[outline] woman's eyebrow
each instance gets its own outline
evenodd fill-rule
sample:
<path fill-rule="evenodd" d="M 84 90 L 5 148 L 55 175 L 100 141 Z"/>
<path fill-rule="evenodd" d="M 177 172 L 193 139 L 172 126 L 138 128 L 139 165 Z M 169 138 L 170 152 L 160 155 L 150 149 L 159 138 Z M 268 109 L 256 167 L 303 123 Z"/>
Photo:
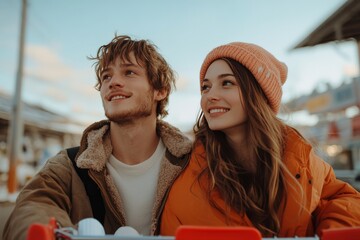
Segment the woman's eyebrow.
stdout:
<path fill-rule="evenodd" d="M 226 73 L 218 75 L 218 78 L 222 78 L 230 76 L 234 77 L 234 74 L 230 73 Z"/>

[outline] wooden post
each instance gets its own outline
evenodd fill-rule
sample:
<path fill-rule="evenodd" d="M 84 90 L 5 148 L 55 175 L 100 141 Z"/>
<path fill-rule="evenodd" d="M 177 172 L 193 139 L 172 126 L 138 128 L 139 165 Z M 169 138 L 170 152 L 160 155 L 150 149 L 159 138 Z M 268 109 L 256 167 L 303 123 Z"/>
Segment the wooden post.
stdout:
<path fill-rule="evenodd" d="M 9 122 L 8 149 L 9 164 L 8 181 L 7 188 L 8 186 L 8 193 L 16 193 L 18 185 L 17 182 L 17 175 L 16 173 L 17 165 L 20 159 L 20 155 L 23 133 L 22 104 L 22 100 L 21 96 L 22 92 L 23 68 L 24 51 L 25 39 L 25 34 L 27 6 L 27 0 L 22 0 L 21 30 L 20 35 L 19 47 L 18 66 L 15 92 L 13 96 L 12 111 L 12 116 Z"/>

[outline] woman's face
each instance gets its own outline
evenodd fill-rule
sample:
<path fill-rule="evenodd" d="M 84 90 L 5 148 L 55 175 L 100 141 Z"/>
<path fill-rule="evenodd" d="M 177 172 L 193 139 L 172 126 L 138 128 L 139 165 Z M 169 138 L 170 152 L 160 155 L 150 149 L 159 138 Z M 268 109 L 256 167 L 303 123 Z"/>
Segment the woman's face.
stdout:
<path fill-rule="evenodd" d="M 211 130 L 223 131 L 225 134 L 229 134 L 235 130 L 243 130 L 247 119 L 247 115 L 242 103 L 242 97 L 239 85 L 229 65 L 223 60 L 216 60 L 208 68 L 204 78 L 201 82 L 201 107 L 205 117 Z"/>

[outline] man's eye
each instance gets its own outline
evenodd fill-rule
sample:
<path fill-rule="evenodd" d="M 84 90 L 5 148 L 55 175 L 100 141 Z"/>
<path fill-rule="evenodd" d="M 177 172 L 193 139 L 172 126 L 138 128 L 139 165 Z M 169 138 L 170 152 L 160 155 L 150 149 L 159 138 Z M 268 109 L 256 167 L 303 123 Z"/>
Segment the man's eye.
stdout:
<path fill-rule="evenodd" d="M 127 76 L 135 74 L 135 72 L 130 70 L 127 70 L 125 73 L 126 77 Z"/>
<path fill-rule="evenodd" d="M 103 81 L 110 80 L 111 78 L 111 76 L 106 74 L 107 75 L 103 75 L 101 79 Z"/>

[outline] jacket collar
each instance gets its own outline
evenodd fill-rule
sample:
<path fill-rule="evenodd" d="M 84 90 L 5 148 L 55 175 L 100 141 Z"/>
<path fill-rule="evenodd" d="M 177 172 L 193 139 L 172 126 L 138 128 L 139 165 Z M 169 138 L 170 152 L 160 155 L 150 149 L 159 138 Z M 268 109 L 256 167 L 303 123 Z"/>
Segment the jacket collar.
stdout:
<path fill-rule="evenodd" d="M 103 170 L 107 161 L 112 153 L 112 148 L 109 131 L 110 125 L 110 121 L 104 119 L 103 121 L 97 122 L 89 126 L 84 132 L 82 137 L 79 151 L 77 159 L 77 166 L 80 168 L 88 168 L 99 172 Z M 187 154 L 191 151 L 192 143 L 190 139 L 189 139 L 178 129 L 164 121 L 158 119 L 157 124 L 157 131 L 169 153 L 177 158 Z"/>

